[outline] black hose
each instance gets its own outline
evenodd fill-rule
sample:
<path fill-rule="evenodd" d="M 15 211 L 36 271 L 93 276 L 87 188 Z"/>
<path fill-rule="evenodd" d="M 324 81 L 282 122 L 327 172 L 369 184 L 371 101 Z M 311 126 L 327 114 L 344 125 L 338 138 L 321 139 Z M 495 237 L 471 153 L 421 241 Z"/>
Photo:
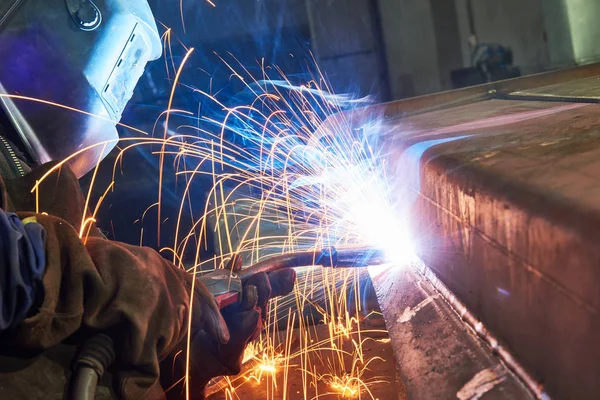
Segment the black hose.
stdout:
<path fill-rule="evenodd" d="M 115 356 L 113 342 L 111 338 L 104 334 L 97 334 L 86 341 L 83 345 L 75 362 L 73 375 L 71 379 L 67 400 L 91 400 L 95 399 L 97 384 L 107 368 L 113 363 Z"/>

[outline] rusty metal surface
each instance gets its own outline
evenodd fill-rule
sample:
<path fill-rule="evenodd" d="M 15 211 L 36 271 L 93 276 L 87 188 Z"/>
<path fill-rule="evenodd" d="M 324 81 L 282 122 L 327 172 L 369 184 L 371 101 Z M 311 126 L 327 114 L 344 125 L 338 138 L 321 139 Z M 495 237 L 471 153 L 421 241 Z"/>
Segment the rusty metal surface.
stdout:
<path fill-rule="evenodd" d="M 477 398 L 476 394 L 484 395 L 486 399 L 534 399 L 530 391 L 526 389 L 516 377 L 510 373 L 490 349 L 471 332 L 431 284 L 412 267 L 390 267 L 382 272 L 372 274 L 378 297 L 387 326 L 408 398 L 412 400 L 449 399 L 455 398 L 464 399 Z"/>
<path fill-rule="evenodd" d="M 600 228 L 600 106 L 592 104 L 492 100 L 404 118 L 387 127 L 386 144 L 391 153 L 391 168 L 399 187 L 409 185 L 416 195 L 413 215 L 418 215 L 414 222 L 419 235 L 422 259 L 472 312 L 476 314 L 537 380 L 543 382 L 552 398 L 595 398 L 600 388 L 600 346 L 595 345 L 600 334 L 600 289 L 600 248 L 597 244 Z"/>

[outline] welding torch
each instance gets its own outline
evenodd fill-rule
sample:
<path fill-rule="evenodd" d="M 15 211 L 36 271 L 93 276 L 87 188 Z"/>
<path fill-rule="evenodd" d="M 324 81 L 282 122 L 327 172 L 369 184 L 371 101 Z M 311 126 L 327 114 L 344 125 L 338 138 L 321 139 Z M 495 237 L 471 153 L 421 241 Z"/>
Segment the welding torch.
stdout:
<path fill-rule="evenodd" d="M 241 301 L 243 283 L 257 273 L 268 273 L 287 268 L 318 266 L 330 268 L 358 268 L 381 264 L 385 262 L 383 254 L 380 250 L 368 247 L 346 247 L 340 248 L 328 247 L 318 251 L 304 251 L 272 256 L 249 267 L 236 272 L 225 269 L 218 269 L 204 275 L 199 278 L 216 300 L 220 309 Z M 97 381 L 103 375 L 104 371 L 113 361 L 115 356 L 113 343 L 111 338 L 104 334 L 97 334 L 87 341 L 82 348 L 78 357 L 70 386 L 68 398 L 76 400 L 91 399 L 95 397 Z"/>
<path fill-rule="evenodd" d="M 243 283 L 255 274 L 268 273 L 287 268 L 318 266 L 329 268 L 359 268 L 385 263 L 383 252 L 371 247 L 328 247 L 321 250 L 313 251 L 302 251 L 272 256 L 249 267 L 236 272 L 225 269 L 219 269 L 203 275 L 199 279 L 208 289 L 215 298 L 220 309 L 241 301 Z"/>

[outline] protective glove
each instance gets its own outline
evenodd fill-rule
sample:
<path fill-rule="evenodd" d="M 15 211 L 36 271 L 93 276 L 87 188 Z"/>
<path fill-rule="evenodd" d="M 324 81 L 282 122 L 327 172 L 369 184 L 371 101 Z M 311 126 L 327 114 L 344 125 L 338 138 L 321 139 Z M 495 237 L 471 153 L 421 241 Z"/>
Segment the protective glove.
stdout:
<path fill-rule="evenodd" d="M 240 373 L 245 348 L 249 342 L 255 339 L 262 331 L 268 311 L 268 303 L 271 298 L 288 294 L 292 291 L 296 275 L 294 270 L 288 269 L 267 274 L 262 272 L 250 278 L 244 285 L 241 301 L 222 310 L 223 316 L 230 334 L 230 340 L 226 343 L 218 342 L 203 330 L 192 327 L 190 342 L 190 368 L 188 378 L 189 390 L 191 399 L 204 399 L 204 388 L 209 381 L 215 377 L 236 375 Z M 163 363 L 164 367 L 161 371 L 161 380 L 163 387 L 168 386 L 167 382 L 173 382 L 185 375 L 186 345 L 180 347 L 181 353 Z M 185 398 L 185 388 L 183 384 L 172 388 L 167 393 L 167 399 L 178 399 Z M 234 255 L 227 268 L 235 272 L 241 270 L 241 258 Z"/>
<path fill-rule="evenodd" d="M 164 394 L 159 382 L 159 361 L 167 357 L 186 338 L 190 308 L 189 301 L 192 284 L 194 285 L 194 306 L 192 318 L 195 330 L 214 343 L 225 343 L 229 341 L 229 333 L 214 298 L 200 282 L 195 282 L 191 275 L 168 262 L 152 249 L 128 245 L 91 236 L 84 245 L 76 231 L 62 219 L 38 214 L 37 219 L 46 232 L 46 270 L 43 277 L 43 302 L 37 313 L 27 318 L 16 328 L 13 336 L 5 339 L 5 344 L 28 349 L 47 349 L 67 339 L 86 338 L 98 331 L 113 337 L 117 357 L 113 366 L 114 388 L 117 398 L 132 399 L 163 399 Z M 19 213 L 21 219 L 32 215 Z"/>
<path fill-rule="evenodd" d="M 30 190 L 50 169 L 56 167 L 56 162 L 47 164 L 20 179 L 5 181 L 0 177 L 0 206 L 4 211 L 18 212 L 19 220 L 35 216 L 40 225 L 28 224 L 23 227 L 30 238 L 42 239 L 40 229 L 46 232 L 46 254 L 35 252 L 41 246 L 32 241 L 33 249 L 26 249 L 24 240 L 19 243 L 26 251 L 33 282 L 41 276 L 41 256 L 46 257 L 41 290 L 26 297 L 34 303 L 34 307 L 17 306 L 12 318 L 7 318 L 4 323 L 13 325 L 23 315 L 19 310 L 30 308 L 33 312 L 12 330 L 3 333 L 1 340 L 3 348 L 17 351 L 46 350 L 66 340 L 76 344 L 98 331 L 112 335 L 118 357 L 112 371 L 115 377 L 114 388 L 118 398 L 135 399 L 154 399 L 165 398 L 159 382 L 159 361 L 168 356 L 187 336 L 190 296 L 193 278 L 164 259 L 154 250 L 105 240 L 92 223 L 89 230 L 90 236 L 85 244 L 79 238 L 78 233 L 86 204 L 76 176 L 66 167 L 44 178 L 39 191 L 44 196 L 38 196 Z M 225 344 L 229 339 L 227 327 L 214 300 L 201 283 L 195 282 L 194 287 L 194 327 L 216 342 Z M 25 382 L 35 381 L 40 372 L 34 365 L 21 372 Z M 50 215 L 33 214 L 38 209 Z M 40 263 L 35 265 L 32 250 Z M 4 386 L 4 393 L 13 393 Z M 11 235 L 10 241 L 19 238 Z M 15 385 L 22 381 L 12 380 Z"/>

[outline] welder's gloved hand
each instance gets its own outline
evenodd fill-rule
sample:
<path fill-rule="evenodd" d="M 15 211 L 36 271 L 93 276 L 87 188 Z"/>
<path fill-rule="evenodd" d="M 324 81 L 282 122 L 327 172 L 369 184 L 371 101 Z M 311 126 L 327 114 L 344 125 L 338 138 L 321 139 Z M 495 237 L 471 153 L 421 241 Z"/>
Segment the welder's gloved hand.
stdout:
<path fill-rule="evenodd" d="M 43 300 L 35 313 L 24 319 L 2 342 L 8 346 L 33 350 L 48 349 L 67 339 L 79 343 L 99 331 L 113 337 L 116 359 L 112 367 L 114 390 L 117 397 L 127 399 L 161 399 L 164 394 L 159 381 L 159 363 L 173 353 L 187 336 L 191 288 L 194 284 L 193 318 L 195 330 L 214 343 L 228 343 L 229 333 L 215 300 L 205 287 L 188 273 L 177 268 L 152 249 L 124 244 L 90 236 L 84 244 L 70 224 L 56 217 L 26 213 L 19 213 L 19 219 L 35 216 L 46 233 L 46 265 L 43 277 Z"/>
<path fill-rule="evenodd" d="M 268 314 L 268 307 L 270 299 L 288 294 L 293 290 L 296 274 L 293 268 L 269 273 L 260 273 L 253 276 L 244 283 L 243 290 L 243 295 L 240 303 L 224 308 L 222 313 L 231 334 L 231 338 L 228 344 L 220 347 L 221 362 L 225 372 L 218 375 L 235 375 L 240 372 L 245 346 L 251 341 L 257 338 L 264 327 Z M 241 270 L 242 266 L 241 258 L 237 255 L 232 258 L 227 268 L 235 272 Z"/>
<path fill-rule="evenodd" d="M 255 339 L 263 328 L 268 309 L 268 303 L 271 298 L 286 295 L 292 291 L 296 275 L 294 270 L 289 269 L 268 274 L 264 273 L 258 274 L 249 279 L 244 285 L 242 298 L 239 303 L 229 306 L 222 310 L 222 314 L 230 334 L 230 339 L 228 343 L 218 342 L 201 330 L 192 328 L 191 336 L 189 381 L 190 389 L 190 398 L 195 399 L 202 399 L 204 395 L 203 389 L 212 378 L 225 375 L 236 375 L 240 372 L 245 348 L 249 342 Z M 170 365 L 163 363 L 165 367 L 176 366 L 180 371 L 175 373 L 184 376 L 185 356 L 180 356 Z M 241 270 L 241 258 L 234 256 L 227 267 L 234 272 Z M 177 399 L 182 398 L 182 388 L 176 388 L 166 394 L 168 398 Z"/>

